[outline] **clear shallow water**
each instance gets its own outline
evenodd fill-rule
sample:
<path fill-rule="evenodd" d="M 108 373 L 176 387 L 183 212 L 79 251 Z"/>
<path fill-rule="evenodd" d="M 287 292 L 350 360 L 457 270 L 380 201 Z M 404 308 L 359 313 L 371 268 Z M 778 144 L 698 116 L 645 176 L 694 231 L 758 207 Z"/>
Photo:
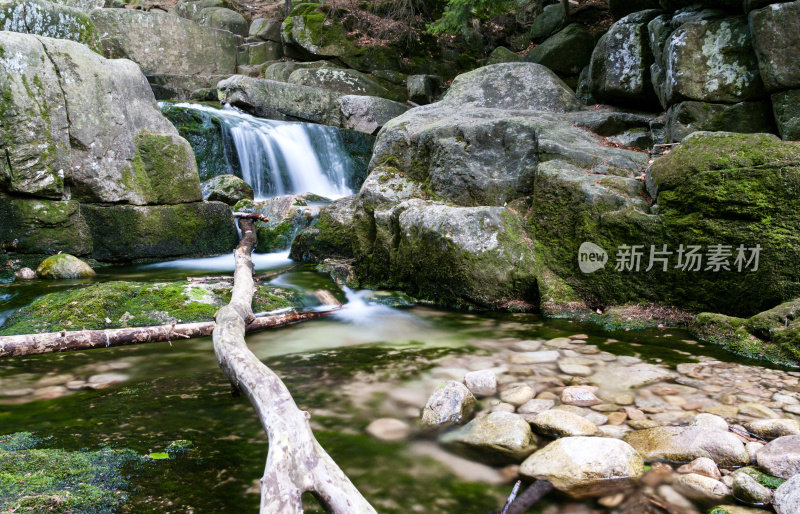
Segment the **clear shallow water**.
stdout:
<path fill-rule="evenodd" d="M 348 302 L 340 315 L 248 336 L 248 346 L 285 380 L 300 407 L 311 412 L 316 436 L 380 512 L 410 512 L 423 507 L 424 512 L 461 513 L 488 512 L 499 507 L 511 488 L 461 479 L 439 462 L 412 453 L 416 445 L 428 439 L 422 433 L 403 443 L 383 443 L 363 434 L 367 424 L 378 417 L 398 415 L 396 397 L 425 399 L 434 385 L 426 369 L 439 358 L 464 352 L 491 354 L 508 339 L 547 339 L 581 332 L 589 335 L 588 343 L 616 354 L 637 355 L 654 362 L 674 363 L 691 360 L 691 354 L 708 354 L 724 360 L 739 360 L 715 348 L 687 342 L 689 336 L 680 330 L 650 330 L 607 334 L 596 327 L 564 320 L 547 320 L 528 314 L 458 312 L 425 307 L 398 310 L 368 303 L 363 292 L 339 291 L 329 278 L 303 266 L 277 278 L 273 283 L 308 290 L 329 289 Z M 240 512 L 257 510 L 258 495 L 254 485 L 263 472 L 268 445 L 259 423 L 247 399 L 231 397 L 227 381 L 215 362 L 210 338 L 189 341 L 0 360 L 0 393 L 27 387 L 39 388 L 44 381 L 65 377 L 82 380 L 99 373 L 122 372 L 129 378 L 102 390 L 80 390 L 56 399 L 31 401 L 0 395 L 0 434 L 28 430 L 42 437 L 52 436 L 43 446 L 70 449 L 110 447 L 131 448 L 142 454 L 163 450 L 174 439 L 192 440 L 194 448 L 184 456 L 152 463 L 129 470 L 131 486 L 126 512 Z M 223 259 L 174 262 L 167 266 L 140 266 L 105 268 L 97 280 L 128 279 L 157 281 L 224 272 Z M 24 286 L 16 283 L 0 287 L 0 312 L 11 303 L 30 301 L 41 293 L 79 285 L 74 282 L 55 284 L 36 282 Z M 260 265 L 270 269 L 275 264 L 263 260 Z"/>

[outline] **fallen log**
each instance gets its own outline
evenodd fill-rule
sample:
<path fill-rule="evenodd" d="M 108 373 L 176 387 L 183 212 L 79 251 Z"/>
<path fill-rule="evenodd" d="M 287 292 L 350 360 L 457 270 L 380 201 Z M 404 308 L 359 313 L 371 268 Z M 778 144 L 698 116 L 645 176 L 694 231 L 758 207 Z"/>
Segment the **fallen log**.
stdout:
<path fill-rule="evenodd" d="M 532 507 L 546 495 L 555 488 L 549 481 L 541 480 L 537 480 L 532 483 L 524 492 L 513 499 L 510 504 L 506 506 L 504 512 L 507 514 L 522 514 L 529 511 Z"/>
<path fill-rule="evenodd" d="M 323 507 L 336 514 L 374 513 L 375 511 L 316 440 L 309 424 L 310 415 L 297 407 L 289 391 L 277 375 L 266 366 L 248 349 L 244 337 L 247 323 L 254 317 L 251 305 L 255 290 L 251 252 L 256 243 L 256 235 L 253 221 L 242 217 L 239 221 L 242 234 L 241 242 L 235 251 L 234 285 L 230 304 L 220 309 L 216 315 L 217 324 L 213 332 L 214 349 L 219 365 L 230 381 L 234 390 L 243 394 L 250 400 L 267 434 L 269 446 L 264 475 L 261 480 L 261 514 L 303 513 L 301 496 L 305 492 L 311 492 Z"/>
<path fill-rule="evenodd" d="M 214 321 L 143 327 L 134 327 L 114 329 L 69 331 L 9 336 L 0 336 L 0 358 L 70 351 L 76 351 L 141 344 L 164 342 L 210 336 L 216 324 Z M 251 332 L 285 326 L 325 316 L 339 310 L 335 308 L 329 311 L 307 312 L 288 312 L 277 315 L 254 318 L 246 328 L 246 332 Z"/>

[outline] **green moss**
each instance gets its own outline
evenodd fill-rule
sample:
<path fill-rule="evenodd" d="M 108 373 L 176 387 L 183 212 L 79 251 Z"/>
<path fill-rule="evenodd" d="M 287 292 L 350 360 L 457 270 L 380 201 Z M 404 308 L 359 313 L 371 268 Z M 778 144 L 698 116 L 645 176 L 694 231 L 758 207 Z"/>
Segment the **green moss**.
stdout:
<path fill-rule="evenodd" d="M 124 478 L 122 470 L 129 465 L 141 462 L 141 457 L 131 450 L 69 451 L 54 449 L 19 449 L 10 451 L 0 448 L 0 509 L 11 511 L 32 511 L 41 512 L 50 511 L 84 513 L 100 513 L 114 510 L 127 499 L 126 489 L 132 487 Z M 27 438 L 30 434 L 22 434 Z"/>
<path fill-rule="evenodd" d="M 181 203 L 200 199 L 200 185 L 199 178 L 195 170 L 194 156 L 188 151 L 186 147 L 178 143 L 170 136 L 160 135 L 142 131 L 136 137 L 136 154 L 133 165 L 137 183 L 143 196 L 148 199 L 148 203 L 165 204 Z"/>
<path fill-rule="evenodd" d="M 191 284 L 184 282 L 168 283 L 107 282 L 45 295 L 21 309 L 11 316 L 0 330 L 0 335 L 35 333 L 64 330 L 99 329 L 123 327 L 160 325 L 175 322 L 211 321 L 216 311 L 230 300 L 230 285 L 207 286 L 203 284 Z M 259 312 L 301 305 L 301 297 L 292 290 L 263 285 L 259 285 L 254 298 L 253 309 Z"/>
<path fill-rule="evenodd" d="M 283 221 L 279 224 L 275 226 L 263 226 L 257 228 L 257 242 L 256 252 L 263 253 L 273 252 L 290 247 L 299 228 L 293 220 L 289 219 Z"/>
<path fill-rule="evenodd" d="M 771 342 L 762 340 L 747 331 L 746 326 L 747 320 L 715 313 L 702 313 L 697 315 L 689 325 L 689 329 L 693 336 L 702 341 L 719 345 L 731 352 L 746 357 L 761 360 L 765 360 L 775 363 L 790 366 L 796 366 L 797 364 L 790 352 Z"/>

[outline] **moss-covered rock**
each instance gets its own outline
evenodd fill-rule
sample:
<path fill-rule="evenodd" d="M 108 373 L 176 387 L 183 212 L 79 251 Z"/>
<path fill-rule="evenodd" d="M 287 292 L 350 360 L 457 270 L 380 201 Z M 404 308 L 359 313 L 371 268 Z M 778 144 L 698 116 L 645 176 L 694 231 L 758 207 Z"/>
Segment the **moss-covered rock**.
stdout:
<path fill-rule="evenodd" d="M 174 205 L 152 206 L 108 206 L 81 204 L 81 213 L 90 228 L 93 243 L 92 256 L 98 260 L 111 261 L 129 261 L 148 258 L 162 258 L 191 255 L 213 255 L 229 252 L 237 245 L 238 237 L 230 206 L 220 202 L 198 202 Z"/>
<path fill-rule="evenodd" d="M 0 217 L 3 221 L 0 225 L 0 248 L 31 254 L 53 254 L 61 251 L 77 255 L 88 255 L 92 249 L 92 242 L 89 228 L 79 209 L 79 204 L 75 200 L 66 201 L 42 200 L 30 198 L 19 198 L 0 195 Z"/>
<path fill-rule="evenodd" d="M 159 325 L 173 323 L 211 321 L 216 311 L 230 300 L 231 282 L 223 282 L 204 284 L 193 284 L 185 282 L 161 283 L 107 282 L 45 295 L 14 313 L 0 330 L 3 335 L 35 333 L 68 330 L 97 329 Z M 298 293 L 292 290 L 258 284 L 252 308 L 257 312 L 270 311 L 288 307 L 301 307 L 302 299 Z"/>
<path fill-rule="evenodd" d="M 232 206 L 237 204 L 241 199 L 252 200 L 254 197 L 253 189 L 243 180 L 233 175 L 218 175 L 207 181 L 202 183 L 203 199 L 210 201 L 220 201 Z"/>
<path fill-rule="evenodd" d="M 0 508 L 7 511 L 62 512 L 114 512 L 126 499 L 133 486 L 126 479 L 125 467 L 143 462 L 142 457 L 132 450 L 103 449 L 96 451 L 69 451 L 58 449 L 34 449 L 25 448 L 12 450 L 0 449 Z M 0 447 L 3 440 L 8 440 L 10 436 L 0 436 Z"/>
<path fill-rule="evenodd" d="M 47 279 L 65 279 L 88 278 L 96 275 L 93 269 L 83 261 L 71 255 L 63 253 L 51 256 L 42 261 L 37 268 L 36 272 L 39 277 Z"/>
<path fill-rule="evenodd" d="M 297 233 L 311 225 L 319 215 L 321 206 L 330 202 L 328 199 L 312 194 L 303 195 L 285 195 L 255 202 L 245 200 L 240 202 L 235 206 L 235 210 L 243 210 L 260 213 L 268 218 L 267 222 L 260 221 L 256 223 L 257 236 L 258 242 L 255 250 L 260 253 L 265 253 L 288 249 L 292 244 Z"/>

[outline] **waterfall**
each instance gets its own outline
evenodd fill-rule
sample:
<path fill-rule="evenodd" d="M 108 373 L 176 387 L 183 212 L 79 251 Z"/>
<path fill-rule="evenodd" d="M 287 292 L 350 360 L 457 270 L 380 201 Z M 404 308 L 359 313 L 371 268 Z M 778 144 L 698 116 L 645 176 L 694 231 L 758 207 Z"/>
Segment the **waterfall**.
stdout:
<path fill-rule="evenodd" d="M 348 185 L 352 164 L 339 129 L 332 127 L 308 123 L 280 121 L 258 118 L 228 106 L 222 109 L 191 103 L 177 103 L 176 107 L 204 112 L 217 118 L 222 123 L 223 137 L 230 138 L 237 157 L 241 176 L 253 189 L 257 200 L 287 194 L 313 193 L 334 200 L 354 193 Z"/>

